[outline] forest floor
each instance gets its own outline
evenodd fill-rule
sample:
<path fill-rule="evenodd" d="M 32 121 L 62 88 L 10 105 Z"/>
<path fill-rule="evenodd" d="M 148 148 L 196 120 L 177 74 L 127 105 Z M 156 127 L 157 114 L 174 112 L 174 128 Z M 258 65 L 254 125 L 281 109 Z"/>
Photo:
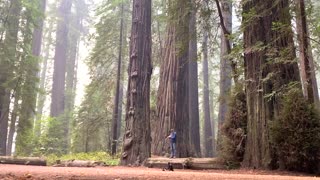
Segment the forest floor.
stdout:
<path fill-rule="evenodd" d="M 50 167 L 32 166 L 10 165 L 0 165 L 0 179 L 3 180 L 67 180 L 118 180 L 134 179 L 151 180 L 171 179 L 176 180 L 212 180 L 216 179 L 223 180 L 231 180 L 235 179 L 246 180 L 269 180 L 273 179 L 280 180 L 299 180 L 320 179 L 320 177 L 308 176 L 308 175 L 285 172 L 273 171 L 251 170 L 242 169 L 238 170 L 201 170 L 203 171 L 187 170 L 161 171 L 161 169 L 141 167 L 123 167 L 119 166 L 115 167 L 102 167 L 86 168 L 64 167 Z"/>

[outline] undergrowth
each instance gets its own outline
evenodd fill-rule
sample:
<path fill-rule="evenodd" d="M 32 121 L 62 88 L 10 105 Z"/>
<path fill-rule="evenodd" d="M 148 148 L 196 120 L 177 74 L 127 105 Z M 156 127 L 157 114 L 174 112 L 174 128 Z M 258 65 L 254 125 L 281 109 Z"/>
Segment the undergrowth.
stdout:
<path fill-rule="evenodd" d="M 87 153 L 81 153 L 69 154 L 60 156 L 53 154 L 48 155 L 46 156 L 48 165 L 52 165 L 55 164 L 57 160 L 67 161 L 68 160 L 87 160 L 103 162 L 107 165 L 110 166 L 115 166 L 119 165 L 120 159 L 120 155 L 112 156 L 108 153 L 104 152 L 91 152 Z"/>

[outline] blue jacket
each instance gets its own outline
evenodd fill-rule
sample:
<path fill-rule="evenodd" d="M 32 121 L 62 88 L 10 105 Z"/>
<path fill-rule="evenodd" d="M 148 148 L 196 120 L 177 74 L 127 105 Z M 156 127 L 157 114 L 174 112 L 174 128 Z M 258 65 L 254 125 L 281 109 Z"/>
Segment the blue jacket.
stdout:
<path fill-rule="evenodd" d="M 170 137 L 170 142 L 172 143 L 176 143 L 176 132 L 173 132 L 171 133 L 169 139 Z"/>

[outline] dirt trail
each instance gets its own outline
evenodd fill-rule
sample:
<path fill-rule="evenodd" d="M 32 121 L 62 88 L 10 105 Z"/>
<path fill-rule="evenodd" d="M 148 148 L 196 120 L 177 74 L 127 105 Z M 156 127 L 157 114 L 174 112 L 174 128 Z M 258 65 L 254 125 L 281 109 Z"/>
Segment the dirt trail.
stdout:
<path fill-rule="evenodd" d="M 303 180 L 320 179 L 319 177 L 306 176 L 283 172 L 242 170 L 224 171 L 205 171 L 183 170 L 175 170 L 174 172 L 164 171 L 160 169 L 153 169 L 141 167 L 136 167 L 132 168 L 128 167 L 104 167 L 88 168 L 54 167 L 24 166 L 14 165 L 0 165 L 0 179 L 3 180 L 50 180 L 106 180 L 114 180 L 139 179 L 146 180 L 166 180 L 170 179 L 177 180 L 213 180 L 217 179 L 222 180 L 231 180 L 235 179 L 246 180 L 269 180 L 273 179 L 280 180 Z"/>

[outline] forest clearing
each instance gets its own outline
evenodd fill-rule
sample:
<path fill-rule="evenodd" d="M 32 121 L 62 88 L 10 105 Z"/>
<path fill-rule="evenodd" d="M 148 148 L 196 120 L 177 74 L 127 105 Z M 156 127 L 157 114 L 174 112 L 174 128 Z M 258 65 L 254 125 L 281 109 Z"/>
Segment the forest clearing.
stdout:
<path fill-rule="evenodd" d="M 320 98 L 319 94 L 320 72 L 320 0 L 0 0 L 0 179 L 223 179 L 315 179 L 320 173 Z"/>

